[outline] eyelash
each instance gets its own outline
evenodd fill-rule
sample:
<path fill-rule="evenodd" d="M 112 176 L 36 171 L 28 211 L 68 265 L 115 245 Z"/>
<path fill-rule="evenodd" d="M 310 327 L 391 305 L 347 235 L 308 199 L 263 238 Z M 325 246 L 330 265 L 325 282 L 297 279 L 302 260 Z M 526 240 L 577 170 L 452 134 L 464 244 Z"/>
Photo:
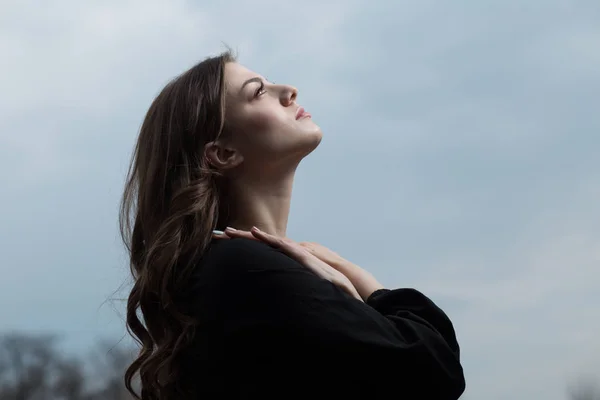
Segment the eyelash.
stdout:
<path fill-rule="evenodd" d="M 258 97 L 263 94 L 266 93 L 266 90 L 264 90 L 265 86 L 263 81 L 262 83 L 261 81 L 260 86 L 256 91 L 255 93 L 255 97 Z"/>

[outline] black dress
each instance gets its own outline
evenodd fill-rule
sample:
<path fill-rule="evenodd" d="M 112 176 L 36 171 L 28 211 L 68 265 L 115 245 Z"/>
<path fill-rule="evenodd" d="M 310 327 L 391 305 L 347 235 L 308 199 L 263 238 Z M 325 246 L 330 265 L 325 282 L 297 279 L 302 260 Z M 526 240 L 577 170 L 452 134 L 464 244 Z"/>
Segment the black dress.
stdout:
<path fill-rule="evenodd" d="M 191 295 L 188 299 L 192 311 L 200 322 L 194 338 L 194 348 L 185 353 L 184 374 L 193 380 L 199 399 L 359 399 L 381 396 L 400 399 L 449 400 L 458 399 L 465 389 L 465 380 L 459 358 L 459 347 L 451 321 L 432 301 L 414 289 L 378 290 L 364 303 L 352 298 L 332 283 L 318 277 L 305 267 L 279 251 L 263 243 L 247 239 L 213 240 L 190 281 Z"/>

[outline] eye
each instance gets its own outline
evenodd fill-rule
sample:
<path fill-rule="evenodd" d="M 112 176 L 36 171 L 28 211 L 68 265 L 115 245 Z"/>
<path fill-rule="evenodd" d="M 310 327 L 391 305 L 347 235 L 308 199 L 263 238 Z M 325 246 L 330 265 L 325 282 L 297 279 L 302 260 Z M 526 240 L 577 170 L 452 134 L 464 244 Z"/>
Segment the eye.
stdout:
<path fill-rule="evenodd" d="M 255 93 L 255 97 L 258 97 L 265 93 L 266 93 L 264 82 L 260 82 L 260 86 L 258 88 Z"/>

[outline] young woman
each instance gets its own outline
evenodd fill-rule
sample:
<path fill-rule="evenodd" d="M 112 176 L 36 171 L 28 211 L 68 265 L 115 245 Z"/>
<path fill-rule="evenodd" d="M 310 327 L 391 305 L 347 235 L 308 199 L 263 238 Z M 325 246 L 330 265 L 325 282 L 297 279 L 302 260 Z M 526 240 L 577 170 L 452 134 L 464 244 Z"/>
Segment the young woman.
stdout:
<path fill-rule="evenodd" d="M 301 160 L 315 149 L 321 140 L 321 129 L 297 102 L 297 90 L 291 86 L 272 83 L 236 62 L 229 52 L 216 57 L 207 59 L 171 81 L 155 99 L 145 117 L 136 146 L 122 202 L 121 228 L 130 257 L 134 283 L 127 303 L 127 326 L 142 346 L 139 355 L 126 372 L 125 381 L 133 395 L 132 383 L 139 375 L 143 400 L 311 398 L 357 398 L 387 395 L 410 399 L 458 399 L 466 387 L 452 322 L 432 301 L 414 289 L 387 290 L 370 274 L 322 246 L 309 243 L 299 244 L 285 237 L 294 175 Z"/>

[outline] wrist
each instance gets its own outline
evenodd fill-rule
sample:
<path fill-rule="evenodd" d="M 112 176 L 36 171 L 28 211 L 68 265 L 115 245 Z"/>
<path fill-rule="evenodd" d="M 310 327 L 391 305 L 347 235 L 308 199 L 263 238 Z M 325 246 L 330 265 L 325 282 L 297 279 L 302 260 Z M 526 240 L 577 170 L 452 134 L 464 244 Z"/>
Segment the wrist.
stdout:
<path fill-rule="evenodd" d="M 365 303 L 369 297 L 375 292 L 385 288 L 385 287 L 373 278 L 372 280 L 366 281 L 360 283 L 360 290 L 357 286 L 357 290 L 362 298 Z"/>
<path fill-rule="evenodd" d="M 372 274 L 357 265 L 345 260 L 344 262 L 340 262 L 334 267 L 345 275 L 356 289 L 363 301 L 366 301 L 371 294 L 376 291 L 385 288 Z"/>

